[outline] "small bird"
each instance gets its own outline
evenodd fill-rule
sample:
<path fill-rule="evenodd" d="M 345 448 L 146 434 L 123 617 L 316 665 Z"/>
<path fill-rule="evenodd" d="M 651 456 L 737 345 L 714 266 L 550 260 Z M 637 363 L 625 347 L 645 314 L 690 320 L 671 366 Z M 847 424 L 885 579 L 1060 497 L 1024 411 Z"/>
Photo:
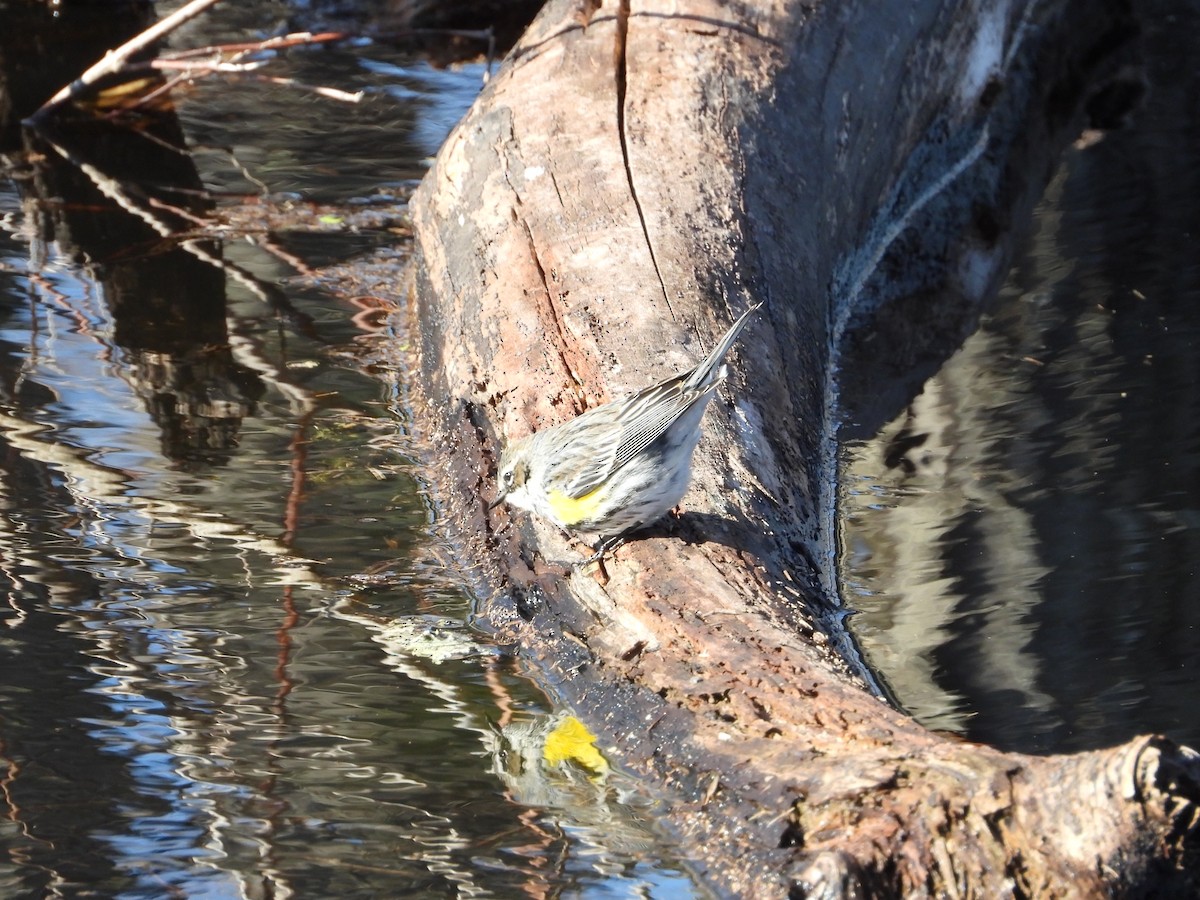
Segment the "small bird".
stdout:
<path fill-rule="evenodd" d="M 508 446 L 502 454 L 498 470 L 498 494 L 489 509 L 504 502 L 543 517 L 568 531 L 595 534 L 601 538 L 595 559 L 624 541 L 624 536 L 661 518 L 681 501 L 690 482 L 692 454 L 701 436 L 701 420 L 717 386 L 727 373 L 723 360 L 753 313 L 761 307 L 759 303 L 743 313 L 703 361 L 694 369 L 668 378 L 625 397 L 588 410 L 572 420 L 535 433 Z"/>

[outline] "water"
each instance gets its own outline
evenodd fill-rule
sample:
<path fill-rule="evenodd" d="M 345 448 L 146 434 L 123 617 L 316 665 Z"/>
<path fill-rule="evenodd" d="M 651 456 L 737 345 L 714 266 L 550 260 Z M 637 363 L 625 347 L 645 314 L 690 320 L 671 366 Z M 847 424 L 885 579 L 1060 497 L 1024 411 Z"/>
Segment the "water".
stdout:
<path fill-rule="evenodd" d="M 878 435 L 843 447 L 841 578 L 855 633 L 901 705 L 927 724 L 1007 748 L 1046 753 L 1107 746 L 1153 730 L 1194 745 L 1200 742 L 1200 591 L 1196 577 L 1200 551 L 1200 234 L 1196 210 L 1196 120 L 1188 103 L 1198 75 L 1169 61 L 1195 58 L 1184 46 L 1196 29 L 1163 18 L 1171 32 L 1149 28 L 1151 94 L 1126 129 L 1084 141 L 1068 154 L 1037 211 L 1034 237 L 1014 268 L 998 306 L 964 347 Z"/>
<path fill-rule="evenodd" d="M 114 210 L 74 209 L 36 229 L 16 180 L 27 173 L 18 164 L 0 183 L 0 213 L 10 227 L 0 234 L 0 660 L 0 896 L 313 897 L 471 896 L 692 897 L 698 892 L 653 827 L 655 804 L 619 772 L 543 761 L 540 738 L 563 721 L 510 660 L 467 628 L 470 606 L 434 528 L 417 466 L 404 457 L 404 413 L 394 376 L 371 372 L 372 344 L 390 337 L 345 294 L 323 290 L 323 264 L 344 263 L 366 248 L 402 246 L 391 227 L 233 237 L 215 250 L 232 268 L 222 271 L 125 223 Z M 216 192 L 271 191 L 319 214 L 344 213 L 401 196 L 484 80 L 482 65 L 440 72 L 386 48 L 367 45 L 295 55 L 282 70 L 301 81 L 370 91 L 362 106 L 349 107 L 252 83 L 209 83 L 176 94 L 201 185 Z M 254 11 L 244 5 L 192 27 L 178 45 L 225 38 Z M 247 216 L 227 203 L 221 215 Z"/>

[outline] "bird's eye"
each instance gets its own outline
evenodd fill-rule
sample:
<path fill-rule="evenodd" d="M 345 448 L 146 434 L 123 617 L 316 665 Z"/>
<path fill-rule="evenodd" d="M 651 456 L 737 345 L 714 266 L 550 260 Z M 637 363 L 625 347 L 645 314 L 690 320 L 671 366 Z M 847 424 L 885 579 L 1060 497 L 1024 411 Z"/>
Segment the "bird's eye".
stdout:
<path fill-rule="evenodd" d="M 514 478 L 514 471 L 510 469 L 504 472 L 502 477 L 505 484 L 508 485 L 512 485 Z"/>

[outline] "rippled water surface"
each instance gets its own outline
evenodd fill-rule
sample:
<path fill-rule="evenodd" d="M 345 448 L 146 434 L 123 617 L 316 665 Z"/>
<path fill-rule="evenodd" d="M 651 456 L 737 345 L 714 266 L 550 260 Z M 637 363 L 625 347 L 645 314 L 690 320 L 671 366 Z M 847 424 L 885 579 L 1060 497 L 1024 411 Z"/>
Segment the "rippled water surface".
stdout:
<path fill-rule="evenodd" d="M 1151 37 L 1151 93 L 1128 127 L 1071 150 L 1039 207 L 1033 240 L 1013 270 L 999 304 L 982 328 L 877 437 L 844 447 L 842 580 L 861 644 L 902 705 L 928 724 L 1006 747 L 1042 752 L 1099 747 L 1155 730 L 1196 746 L 1200 741 L 1200 313 L 1200 239 L 1194 102 L 1195 66 L 1176 69 L 1165 61 L 1195 59 L 1171 44 L 1195 33 L 1194 24 Z"/>
<path fill-rule="evenodd" d="M 432 531 L 418 471 L 403 458 L 403 412 L 393 382 L 365 371 L 377 333 L 354 302 L 323 292 L 307 267 L 351 258 L 365 247 L 401 245 L 395 232 L 261 235 L 214 248 L 226 270 L 152 243 L 126 247 L 74 227 L 43 228 L 17 168 L 0 183 L 0 320 L 0 655 L 0 895 L 154 897 L 694 896 L 696 891 L 653 833 L 653 806 L 617 773 L 545 762 L 539 739 L 561 722 L 503 654 L 478 642 L 466 626 L 470 604 Z M 295 54 L 282 71 L 299 81 L 369 91 L 359 107 L 248 83 L 214 83 L 178 93 L 179 115 L 204 188 L 358 204 L 377 193 L 402 192 L 483 82 L 483 65 L 439 71 L 384 47 L 369 45 Z M 270 23 L 269 9 L 239 3 L 236 10 L 189 29 L 179 44 L 228 39 L 250 20 Z M 176 310 L 184 299 L 217 313 L 164 334 L 146 304 Z"/>

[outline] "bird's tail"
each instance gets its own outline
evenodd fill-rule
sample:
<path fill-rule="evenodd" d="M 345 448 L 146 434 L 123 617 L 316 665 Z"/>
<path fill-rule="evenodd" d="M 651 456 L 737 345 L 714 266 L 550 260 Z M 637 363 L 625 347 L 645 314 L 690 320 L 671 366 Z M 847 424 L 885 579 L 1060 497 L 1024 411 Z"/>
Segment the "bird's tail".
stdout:
<path fill-rule="evenodd" d="M 759 303 L 746 310 L 729 329 L 705 359 L 692 372 L 685 383 L 685 389 L 696 390 L 712 384 L 725 375 L 723 364 L 724 359 L 750 318 L 763 305 Z"/>

